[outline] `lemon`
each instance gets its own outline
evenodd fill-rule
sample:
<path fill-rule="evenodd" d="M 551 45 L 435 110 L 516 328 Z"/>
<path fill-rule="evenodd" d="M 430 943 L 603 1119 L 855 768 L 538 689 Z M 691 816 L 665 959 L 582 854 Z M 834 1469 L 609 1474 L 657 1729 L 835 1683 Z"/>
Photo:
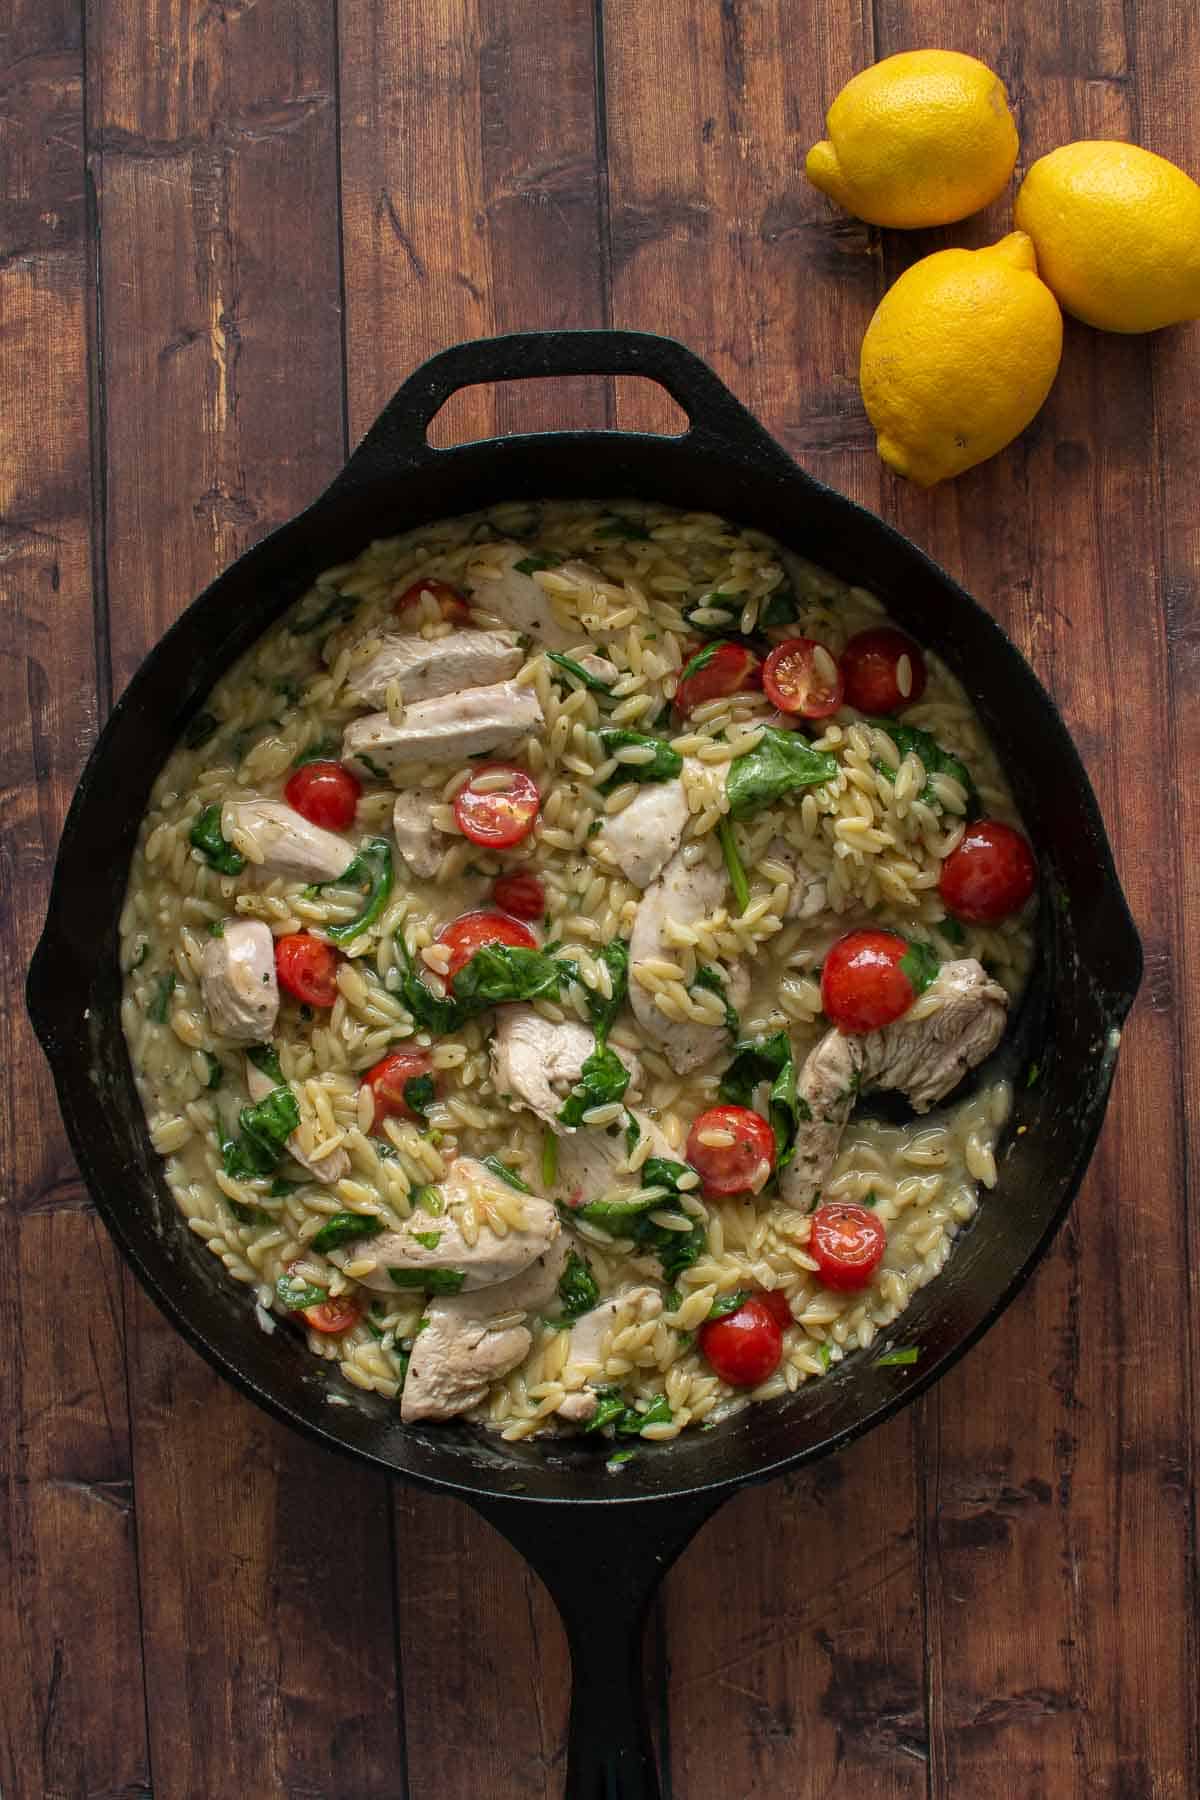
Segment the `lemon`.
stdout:
<path fill-rule="evenodd" d="M 935 226 L 959 220 L 989 204 L 1005 188 L 1015 165 L 1019 141 L 1002 81 L 986 65 L 971 56 L 948 50 L 927 49 L 892 55 L 853 77 L 838 94 L 827 114 L 828 139 L 816 144 L 807 155 L 806 172 L 811 182 L 849 212 L 875 225 L 908 228 Z"/>
<path fill-rule="evenodd" d="M 1145 332 L 1200 316 L 1200 186 L 1173 163 L 1138 146 L 1114 141 L 1079 141 L 1060 147 L 1034 163 L 1021 186 L 1016 202 L 1015 223 L 1033 239 L 1042 276 L 1067 311 L 1096 328 L 1125 333 Z"/>
<path fill-rule="evenodd" d="M 878 454 L 898 473 L 926 487 L 957 475 L 998 452 L 1028 425 L 1046 398 L 1058 368 L 1062 344 L 1062 318 L 1055 298 L 1040 278 L 1030 237 L 1019 231 L 982 250 L 947 249 L 916 262 L 887 292 L 870 322 L 861 348 L 860 383 L 865 407 L 877 434 Z"/>

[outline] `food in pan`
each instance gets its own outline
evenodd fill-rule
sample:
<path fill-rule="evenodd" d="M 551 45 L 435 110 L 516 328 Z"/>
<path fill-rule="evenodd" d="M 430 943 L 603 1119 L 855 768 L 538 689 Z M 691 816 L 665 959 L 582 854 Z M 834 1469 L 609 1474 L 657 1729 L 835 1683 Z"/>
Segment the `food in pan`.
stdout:
<path fill-rule="evenodd" d="M 996 1049 L 1030 970 L 1036 869 L 1003 773 L 963 690 L 936 656 L 887 619 L 878 603 L 749 529 L 660 506 L 559 502 L 502 506 L 379 542 L 326 575 L 216 686 L 157 780 L 135 852 L 121 924 L 125 1031 L 153 1142 L 187 1224 L 248 1292 L 247 1329 L 299 1329 L 333 1377 L 396 1400 L 407 1422 L 467 1416 L 514 1439 L 555 1430 L 661 1440 L 798 1388 L 886 1332 L 892 1358 L 910 1357 L 895 1324 L 992 1185 L 1011 1094 L 1000 1076 L 959 1087 Z"/>

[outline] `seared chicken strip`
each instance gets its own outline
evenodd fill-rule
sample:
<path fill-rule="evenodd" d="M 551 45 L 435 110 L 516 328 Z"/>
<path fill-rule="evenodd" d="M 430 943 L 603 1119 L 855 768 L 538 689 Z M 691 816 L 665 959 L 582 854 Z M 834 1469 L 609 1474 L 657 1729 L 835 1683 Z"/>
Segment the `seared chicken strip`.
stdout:
<path fill-rule="evenodd" d="M 360 756 L 388 771 L 421 762 L 455 762 L 481 753 L 508 751 L 545 722 L 535 691 L 510 681 L 466 690 L 407 706 L 402 724 L 394 727 L 385 711 L 353 720 L 344 732 L 343 758 L 349 762 Z"/>
<path fill-rule="evenodd" d="M 672 961 L 679 953 L 664 935 L 668 919 L 689 927 L 725 903 L 729 887 L 725 873 L 702 861 L 689 868 L 679 851 L 665 868 L 661 880 L 646 890 L 638 907 L 630 941 L 630 1000 L 635 1016 L 647 1034 L 661 1046 L 674 1071 L 682 1075 L 710 1061 L 730 1045 L 726 1028 L 670 1018 L 657 1004 L 654 993 L 638 979 L 638 963 L 656 959 Z M 747 989 L 743 971 L 724 971 L 727 995 L 736 1009 Z"/>
<path fill-rule="evenodd" d="M 386 634 L 371 657 L 349 675 L 347 686 L 368 705 L 383 706 L 390 683 L 398 682 L 406 706 L 472 688 L 500 683 L 516 673 L 524 659 L 515 633 L 508 631 L 488 631 L 460 628 L 440 638 L 426 639 L 418 635 Z"/>
<path fill-rule="evenodd" d="M 249 859 L 267 876 L 280 875 L 316 883 L 333 881 L 348 868 L 356 852 L 343 838 L 311 823 L 289 805 L 252 796 L 224 803 L 221 818 L 222 835 L 242 848 L 244 844 Z"/>
<path fill-rule="evenodd" d="M 235 1043 L 257 1043 L 268 1039 L 275 1027 L 279 1006 L 273 935 L 265 923 L 254 920 L 232 920 L 225 922 L 221 936 L 209 938 L 204 947 L 201 969 L 201 995 L 215 1032 Z"/>

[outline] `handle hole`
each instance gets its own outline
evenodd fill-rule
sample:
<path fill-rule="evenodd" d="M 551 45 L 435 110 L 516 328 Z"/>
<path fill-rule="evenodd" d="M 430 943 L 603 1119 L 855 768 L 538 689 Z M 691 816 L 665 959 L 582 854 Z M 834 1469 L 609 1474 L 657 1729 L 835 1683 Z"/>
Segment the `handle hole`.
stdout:
<path fill-rule="evenodd" d="M 437 449 L 507 434 L 560 430 L 623 429 L 680 437 L 690 428 L 687 415 L 655 380 L 638 376 L 601 377 L 573 376 L 505 381 L 468 386 L 455 392 L 429 423 L 427 439 Z"/>

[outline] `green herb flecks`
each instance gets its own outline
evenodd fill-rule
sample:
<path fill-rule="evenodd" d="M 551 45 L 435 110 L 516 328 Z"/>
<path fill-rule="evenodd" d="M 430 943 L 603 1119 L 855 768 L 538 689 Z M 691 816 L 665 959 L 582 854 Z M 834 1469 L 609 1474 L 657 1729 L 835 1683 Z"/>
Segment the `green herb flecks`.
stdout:
<path fill-rule="evenodd" d="M 222 918 L 218 918 L 210 921 L 207 927 L 207 931 L 209 936 L 215 939 L 222 939 L 225 933 L 225 927 L 226 921 Z"/>
<path fill-rule="evenodd" d="M 440 1187 L 432 1184 L 425 1184 L 412 1191 L 411 1200 L 414 1210 L 424 1211 L 438 1217 L 445 1212 L 445 1203 Z"/>
<path fill-rule="evenodd" d="M 344 1212 L 333 1214 L 310 1241 L 310 1247 L 322 1253 L 359 1240 L 373 1238 L 383 1230 L 383 1222 L 378 1216 Z"/>
<path fill-rule="evenodd" d="M 424 1248 L 431 1251 L 438 1247 L 444 1234 L 441 1230 L 424 1232 L 416 1232 L 412 1233 L 413 1240 Z"/>
<path fill-rule="evenodd" d="M 897 1349 L 881 1356 L 876 1359 L 876 1366 L 912 1366 L 919 1360 L 920 1350 L 916 1345 Z"/>
<path fill-rule="evenodd" d="M 196 817 L 189 832 L 189 841 L 219 873 L 235 876 L 241 873 L 245 866 L 245 858 L 224 837 L 221 830 L 221 804 L 213 803 Z"/>
<path fill-rule="evenodd" d="M 837 777 L 837 759 L 829 753 L 815 751 L 798 733 L 766 727 L 757 746 L 731 763 L 726 785 L 730 818 L 740 820 L 750 818 L 782 798 Z"/>
<path fill-rule="evenodd" d="M 544 1190 L 549 1190 L 556 1184 L 558 1168 L 558 1138 L 550 1127 L 546 1126 L 543 1132 L 541 1152 L 541 1177 Z"/>
<path fill-rule="evenodd" d="M 739 915 L 744 913 L 749 903 L 750 893 L 748 878 L 737 846 L 732 821 L 723 815 L 717 824 L 717 834 Z"/>
<path fill-rule="evenodd" d="M 525 1194 L 531 1194 L 533 1190 L 529 1185 L 517 1172 L 494 1155 L 489 1155 L 482 1158 L 484 1166 L 509 1186 Z"/>
<path fill-rule="evenodd" d="M 158 978 L 153 996 L 147 1007 L 147 1016 L 150 1021 L 157 1024 L 166 1024 L 171 998 L 177 986 L 177 977 L 173 971 L 168 971 Z"/>

